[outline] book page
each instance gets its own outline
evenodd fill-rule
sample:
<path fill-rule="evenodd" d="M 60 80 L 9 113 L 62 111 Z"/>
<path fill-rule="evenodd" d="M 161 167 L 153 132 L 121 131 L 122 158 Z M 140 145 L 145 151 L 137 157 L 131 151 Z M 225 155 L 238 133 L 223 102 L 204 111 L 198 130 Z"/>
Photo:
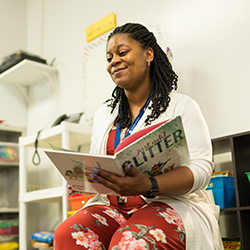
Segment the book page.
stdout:
<path fill-rule="evenodd" d="M 94 155 L 85 153 L 72 152 L 64 151 L 46 150 L 44 151 L 62 175 L 68 184 L 71 185 L 74 190 L 79 191 L 97 193 L 110 194 L 115 192 L 109 189 L 98 183 L 95 183 L 93 179 L 89 174 L 94 173 L 93 168 L 99 169 L 103 169 L 107 171 L 111 172 L 119 176 L 124 176 L 124 171 L 118 167 L 115 160 L 113 156 Z"/>

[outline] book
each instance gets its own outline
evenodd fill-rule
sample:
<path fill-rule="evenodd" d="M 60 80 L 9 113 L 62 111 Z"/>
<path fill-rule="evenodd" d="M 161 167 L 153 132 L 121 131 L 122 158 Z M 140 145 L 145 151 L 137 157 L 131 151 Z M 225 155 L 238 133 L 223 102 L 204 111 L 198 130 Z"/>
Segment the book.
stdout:
<path fill-rule="evenodd" d="M 238 237 L 231 237 L 233 238 L 228 237 L 230 238 L 222 238 L 223 245 L 225 250 L 234 249 L 239 249 L 239 250 L 241 249 L 241 245 L 240 238 Z"/>
<path fill-rule="evenodd" d="M 94 182 L 94 181 L 90 174 L 93 173 L 93 168 L 106 170 L 120 176 L 125 176 L 124 167 L 128 164 L 141 171 L 150 178 L 170 171 L 174 168 L 188 163 L 190 158 L 185 133 L 182 122 L 181 117 L 177 115 L 177 117 L 164 122 L 149 126 L 129 136 L 120 143 L 113 156 L 109 155 L 99 155 L 76 152 L 62 149 L 52 145 L 55 150 L 45 150 L 46 154 L 68 183 L 75 191 L 106 194 L 114 195 L 118 195 L 113 191 L 99 183 Z"/>

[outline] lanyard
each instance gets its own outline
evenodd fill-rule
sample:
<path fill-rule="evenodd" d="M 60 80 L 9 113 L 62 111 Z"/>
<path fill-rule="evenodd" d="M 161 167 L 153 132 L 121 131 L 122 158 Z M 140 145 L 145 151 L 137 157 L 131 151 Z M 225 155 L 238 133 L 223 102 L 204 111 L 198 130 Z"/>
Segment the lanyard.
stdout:
<path fill-rule="evenodd" d="M 135 127 L 138 123 L 141 118 L 145 112 L 146 109 L 149 103 L 152 98 L 153 93 L 152 93 L 149 100 L 148 101 L 142 108 L 137 116 L 131 125 L 126 134 L 124 138 L 128 137 L 132 132 Z M 120 121 L 118 121 L 116 129 L 115 140 L 115 146 L 114 144 L 115 149 L 116 149 L 120 142 L 121 130 L 121 126 Z"/>

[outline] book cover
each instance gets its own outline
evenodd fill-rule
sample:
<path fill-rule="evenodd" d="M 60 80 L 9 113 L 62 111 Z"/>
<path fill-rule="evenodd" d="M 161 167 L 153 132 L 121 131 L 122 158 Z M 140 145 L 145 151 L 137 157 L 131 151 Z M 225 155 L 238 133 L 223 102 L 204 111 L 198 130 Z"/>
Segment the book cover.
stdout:
<path fill-rule="evenodd" d="M 102 169 L 113 173 L 119 176 L 125 176 L 124 167 L 129 164 L 143 172 L 145 175 L 154 177 L 154 176 L 165 173 L 172 170 L 174 168 L 189 162 L 189 153 L 184 130 L 180 116 L 176 117 L 176 118 L 148 127 L 133 134 L 120 143 L 115 152 L 115 156 L 105 155 L 98 155 L 82 153 L 60 150 L 54 147 L 57 150 L 45 150 L 45 152 L 56 167 L 64 177 L 68 184 L 72 186 L 74 190 L 95 193 L 118 195 L 108 188 L 98 183 L 95 183 L 89 175 L 93 170 L 93 168 Z"/>

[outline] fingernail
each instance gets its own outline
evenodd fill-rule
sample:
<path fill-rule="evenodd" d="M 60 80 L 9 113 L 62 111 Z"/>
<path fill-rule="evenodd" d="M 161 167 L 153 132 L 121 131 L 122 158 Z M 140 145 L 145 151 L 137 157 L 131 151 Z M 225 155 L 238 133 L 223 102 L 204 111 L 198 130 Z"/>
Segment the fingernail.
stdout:
<path fill-rule="evenodd" d="M 128 166 L 129 171 L 132 167 L 133 169 L 133 165 L 129 164 L 128 165 Z"/>
<path fill-rule="evenodd" d="M 94 175 L 93 174 L 89 174 L 90 177 L 94 178 Z"/>
<path fill-rule="evenodd" d="M 98 183 L 98 181 L 96 180 L 93 181 L 96 183 Z"/>
<path fill-rule="evenodd" d="M 97 173 L 99 171 L 95 168 L 93 168 L 93 171 Z"/>

